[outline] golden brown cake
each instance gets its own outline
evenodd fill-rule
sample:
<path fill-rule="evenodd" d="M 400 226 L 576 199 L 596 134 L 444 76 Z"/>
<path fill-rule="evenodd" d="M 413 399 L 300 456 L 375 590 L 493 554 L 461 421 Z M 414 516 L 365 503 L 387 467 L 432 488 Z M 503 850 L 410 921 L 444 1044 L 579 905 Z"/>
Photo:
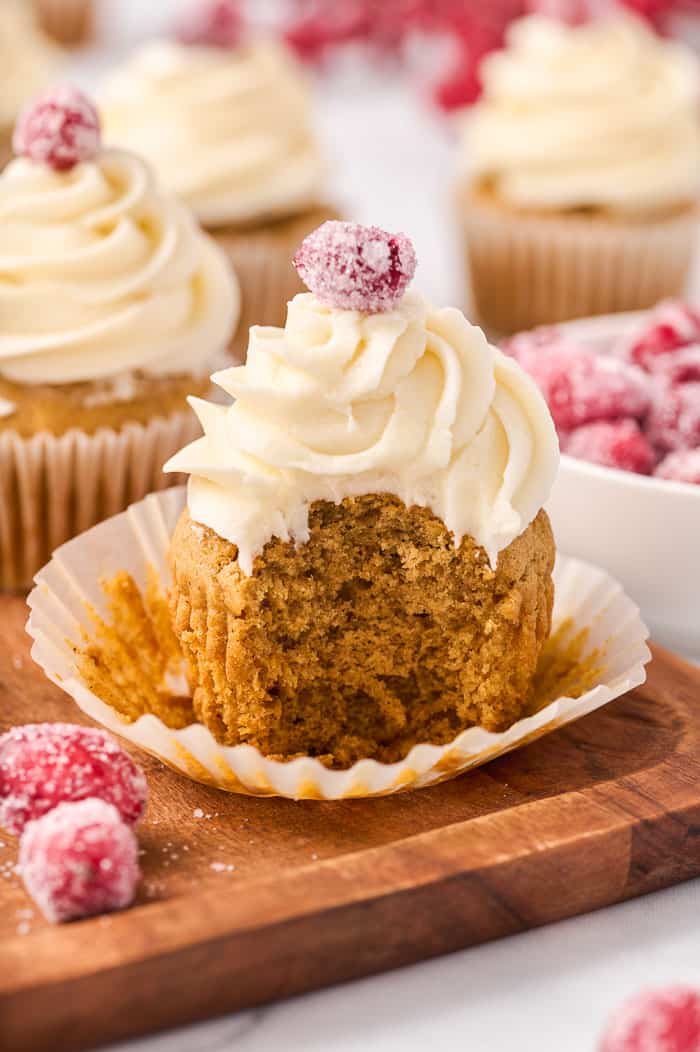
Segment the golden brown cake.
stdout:
<path fill-rule="evenodd" d="M 312 755 L 341 768 L 365 756 L 395 762 L 419 742 L 447 743 L 468 726 L 502 730 L 520 717 L 528 703 L 537 660 L 550 628 L 554 544 L 543 505 L 557 469 L 558 451 L 551 417 L 537 388 L 515 363 L 501 354 L 456 309 L 436 310 L 407 288 L 416 264 L 407 236 L 347 223 L 327 222 L 303 242 L 294 264 L 311 291 L 290 301 L 285 328 L 253 327 L 246 366 L 224 370 L 213 379 L 236 400 L 229 406 L 195 402 L 205 435 L 172 459 L 165 469 L 190 473 L 188 504 L 172 539 L 172 611 L 175 632 L 187 658 L 196 716 L 225 744 L 248 744 L 273 757 Z"/>
<path fill-rule="evenodd" d="M 174 627 L 188 660 L 196 716 L 226 745 L 249 743 L 266 755 L 288 758 L 300 754 L 324 757 L 341 768 L 365 756 L 394 763 L 420 742 L 445 744 L 468 726 L 479 725 L 493 731 L 504 730 L 520 717 L 528 702 L 537 659 L 550 629 L 554 543 L 545 512 L 502 552 L 493 572 L 484 551 L 466 537 L 457 550 L 443 522 L 425 508 L 407 507 L 395 496 L 383 494 L 313 504 L 309 514 L 310 538 L 300 546 L 276 538 L 266 544 L 249 577 L 240 572 L 235 546 L 183 515 L 172 541 Z"/>
<path fill-rule="evenodd" d="M 488 56 L 482 65 L 483 95 L 463 117 L 463 149 L 457 203 L 472 301 L 477 319 L 493 332 L 508 333 L 576 317 L 651 307 L 659 299 L 683 293 L 695 247 L 700 161 L 700 65 L 690 50 L 659 36 L 633 15 L 619 11 L 573 26 L 538 14 L 512 23 L 503 49 Z"/>
<path fill-rule="evenodd" d="M 188 395 L 208 393 L 210 372 L 224 359 L 238 312 L 238 289 L 230 264 L 182 204 L 159 188 L 147 166 L 132 153 L 102 149 L 98 116 L 89 99 L 73 88 L 58 88 L 30 104 L 18 121 L 14 138 L 17 156 L 0 174 L 0 292 L 2 303 L 0 359 L 0 588 L 23 589 L 58 544 L 168 482 L 161 471 L 164 460 L 198 431 L 185 402 Z"/>
<path fill-rule="evenodd" d="M 94 32 L 94 7 L 93 0 L 33 0 L 39 21 L 44 31 L 58 43 L 66 47 L 76 47 L 88 44 Z"/>

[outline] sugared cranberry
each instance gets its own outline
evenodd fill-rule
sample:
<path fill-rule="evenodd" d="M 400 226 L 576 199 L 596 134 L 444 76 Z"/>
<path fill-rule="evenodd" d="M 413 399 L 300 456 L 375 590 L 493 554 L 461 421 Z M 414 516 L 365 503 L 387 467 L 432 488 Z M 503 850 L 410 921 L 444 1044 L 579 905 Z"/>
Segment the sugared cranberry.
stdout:
<path fill-rule="evenodd" d="M 651 374 L 661 376 L 672 384 L 692 382 L 700 382 L 700 344 L 685 347 L 655 356 L 648 362 L 647 369 Z"/>
<path fill-rule="evenodd" d="M 79 163 L 91 160 L 99 153 L 101 145 L 100 122 L 96 108 L 88 97 L 73 87 L 64 85 L 52 89 L 29 104 L 20 115 L 14 130 L 13 149 L 18 156 L 24 156 L 37 163 L 43 163 L 59 171 L 70 169 Z"/>
<path fill-rule="evenodd" d="M 631 361 L 650 371 L 655 371 L 655 360 L 687 346 L 700 343 L 700 314 L 685 304 L 674 301 L 665 301 L 657 306 L 646 319 L 643 328 L 624 340 L 621 349 L 622 353 Z"/>
<path fill-rule="evenodd" d="M 613 420 L 626 417 L 641 418 L 649 406 L 649 387 L 647 378 L 641 370 L 617 359 L 597 354 L 568 342 L 563 338 L 542 336 L 540 344 L 536 340 L 530 345 L 521 337 L 508 343 L 509 351 L 538 384 L 546 400 L 558 431 L 565 432 L 594 421 Z"/>
<path fill-rule="evenodd" d="M 600 1052 L 700 1052 L 700 994 L 692 988 L 677 986 L 663 990 L 646 992 L 628 1001 L 613 1018 L 599 1047 Z"/>
<path fill-rule="evenodd" d="M 700 447 L 689 450 L 681 450 L 668 454 L 657 467 L 654 473 L 657 477 L 664 479 L 690 483 L 700 485 Z"/>
<path fill-rule="evenodd" d="M 555 20 L 564 22 L 570 25 L 583 25 L 598 14 L 602 5 L 594 0 L 529 0 L 527 8 L 530 13 L 536 13 Z"/>
<path fill-rule="evenodd" d="M 643 474 L 648 474 L 652 471 L 655 460 L 654 452 L 635 419 L 625 419 L 614 421 L 600 421 L 580 427 L 571 432 L 562 443 L 563 451 L 570 456 L 600 465 Z"/>
<path fill-rule="evenodd" d="M 92 797 L 103 799 L 116 807 L 124 820 L 134 824 L 142 815 L 147 797 L 147 783 L 143 773 L 113 738 L 100 729 L 67 724 L 30 724 L 14 728 L 0 738 L 0 825 L 14 834 L 19 834 L 27 822 L 40 817 L 60 803 Z"/>
<path fill-rule="evenodd" d="M 666 384 L 656 385 L 653 402 L 647 419 L 646 430 L 650 441 L 662 452 L 692 449 L 700 446 L 700 382 L 674 385 Z"/>
<path fill-rule="evenodd" d="M 42 817 L 29 823 L 22 834 L 19 857 L 20 870 L 26 889 L 49 921 L 56 923 L 124 908 L 132 902 L 139 877 L 137 841 L 130 826 L 123 822 L 116 808 L 102 800 L 91 798 L 78 802 L 61 804 Z"/>
<path fill-rule="evenodd" d="M 406 235 L 389 233 L 377 227 L 328 220 L 303 241 L 294 258 L 294 265 L 307 287 L 326 305 L 343 309 L 373 312 L 390 310 L 403 295 L 415 272 L 416 258 L 412 243 Z"/>
<path fill-rule="evenodd" d="M 175 30 L 177 39 L 182 43 L 188 45 L 230 49 L 238 47 L 241 42 L 243 34 L 243 20 L 237 0 L 195 0 L 183 12 L 176 24 Z"/>

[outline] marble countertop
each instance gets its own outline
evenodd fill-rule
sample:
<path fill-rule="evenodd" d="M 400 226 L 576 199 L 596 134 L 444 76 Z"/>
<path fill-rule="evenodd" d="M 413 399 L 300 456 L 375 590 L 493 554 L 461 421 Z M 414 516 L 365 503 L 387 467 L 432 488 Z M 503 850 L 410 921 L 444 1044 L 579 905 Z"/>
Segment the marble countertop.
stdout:
<path fill-rule="evenodd" d="M 627 996 L 645 986 L 673 982 L 700 983 L 700 880 L 630 903 L 395 972 L 252 1011 L 112 1047 L 117 1052 L 273 1052 L 279 1048 L 291 1052 L 375 1052 L 460 1049 L 466 1052 L 593 1052 L 607 1015 Z M 454 164 L 450 128 L 427 109 L 418 91 L 377 75 L 361 76 L 349 68 L 337 76 L 322 101 L 319 119 L 340 201 L 357 220 L 411 232 L 420 261 L 416 284 L 438 304 L 461 303 L 463 295 L 456 224 L 451 211 L 450 186 Z M 144 5 L 141 0 L 105 1 L 102 16 L 111 27 L 112 59 L 140 36 L 162 24 L 170 5 L 163 0 Z M 77 81 L 91 87 L 104 68 L 106 54 L 91 53 L 76 59 L 72 73 Z"/>

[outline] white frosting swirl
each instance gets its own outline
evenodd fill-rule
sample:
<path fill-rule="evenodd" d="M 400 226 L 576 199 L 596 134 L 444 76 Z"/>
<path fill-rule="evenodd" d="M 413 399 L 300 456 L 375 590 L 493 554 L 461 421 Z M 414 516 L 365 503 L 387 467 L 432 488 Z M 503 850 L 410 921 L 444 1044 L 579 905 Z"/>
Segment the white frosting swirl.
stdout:
<path fill-rule="evenodd" d="M 176 199 L 159 191 L 147 166 L 137 157 L 123 151 L 105 151 L 94 161 L 60 172 L 25 159 L 13 160 L 0 177 L 0 376 L 16 382 L 58 384 L 101 379 L 136 370 L 155 375 L 207 374 L 228 342 L 239 313 L 239 291 L 233 272 L 221 250 L 200 230 L 193 217 Z"/>
<path fill-rule="evenodd" d="M 488 57 L 482 65 L 483 97 L 465 117 L 465 164 L 473 177 L 493 179 L 498 194 L 516 206 L 554 208 L 593 206 L 629 210 L 663 208 L 696 200 L 700 186 L 700 125 L 697 112 L 700 82 L 697 59 L 686 47 L 657 37 L 640 19 L 621 14 L 575 28 L 534 14 L 518 21 L 509 30 L 506 48 Z"/>
<path fill-rule="evenodd" d="M 552 421 L 540 392 L 519 366 L 488 344 L 483 334 L 456 309 L 434 310 L 418 296 L 408 293 L 394 310 L 373 315 L 324 307 L 312 294 L 300 294 L 289 305 L 286 328 L 252 327 L 247 365 L 215 374 L 214 381 L 237 400 L 229 408 L 192 399 L 206 434 L 171 459 L 165 470 L 190 472 L 188 505 L 192 518 L 238 546 L 240 567 L 250 574 L 254 558 L 272 536 L 303 541 L 308 537 L 308 508 L 313 500 L 341 501 L 343 497 L 378 492 L 394 493 L 408 505 L 428 506 L 453 532 L 456 545 L 468 534 L 485 548 L 491 560 L 527 527 L 547 499 L 558 466 L 558 445 Z"/>
<path fill-rule="evenodd" d="M 292 57 L 283 48 L 270 42 L 257 42 L 235 49 L 193 47 L 171 42 L 154 42 L 136 54 L 129 64 L 107 84 L 100 103 L 106 141 L 130 147 L 153 162 L 165 184 L 189 204 L 206 226 L 231 224 L 294 214 L 318 203 L 323 169 L 310 124 L 310 102 L 306 84 Z"/>
<path fill-rule="evenodd" d="M 26 0 L 0 0 L 0 67 L 2 78 L 2 90 L 0 94 L 0 129 L 9 130 L 26 100 L 40 90 L 59 64 L 59 52 L 41 31 L 34 16 L 31 3 Z"/>

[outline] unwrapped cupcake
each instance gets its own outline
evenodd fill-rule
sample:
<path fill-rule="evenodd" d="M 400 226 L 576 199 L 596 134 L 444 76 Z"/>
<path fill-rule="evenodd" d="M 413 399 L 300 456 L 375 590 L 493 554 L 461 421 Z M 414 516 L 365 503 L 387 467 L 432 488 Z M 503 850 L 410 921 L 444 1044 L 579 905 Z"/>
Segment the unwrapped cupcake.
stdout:
<path fill-rule="evenodd" d="M 489 56 L 482 65 L 483 97 L 464 117 L 463 166 L 458 198 L 474 305 L 480 321 L 495 332 L 507 333 L 575 317 L 650 307 L 661 298 L 681 294 L 688 275 L 696 229 L 700 171 L 699 69 L 695 56 L 681 45 L 659 37 L 635 16 L 620 13 L 581 25 L 569 25 L 534 14 L 511 25 L 504 50 Z"/>
<path fill-rule="evenodd" d="M 40 29 L 31 3 L 26 0 L 0 0 L 0 74 L 2 81 L 2 91 L 0 95 L 0 168 L 12 158 L 11 142 L 14 124 L 22 107 L 27 99 L 41 89 L 54 73 L 60 61 L 60 52 Z"/>
<path fill-rule="evenodd" d="M 186 404 L 186 393 L 210 391 L 209 373 L 226 351 L 238 313 L 238 290 L 229 262 L 180 202 L 160 190 L 146 164 L 130 152 L 102 149 L 97 114 L 89 99 L 71 88 L 57 88 L 28 107 L 16 126 L 14 142 L 17 155 L 0 178 L 0 588 L 23 589 L 59 543 L 166 483 L 161 463 L 197 432 Z"/>
<path fill-rule="evenodd" d="M 272 757 L 314 756 L 331 766 L 345 767 L 366 756 L 391 763 L 405 756 L 416 742 L 447 743 L 471 725 L 502 731 L 526 712 L 538 657 L 550 629 L 554 544 L 544 506 L 558 466 L 557 440 L 547 406 L 533 382 L 456 309 L 436 310 L 407 288 L 416 265 L 413 247 L 403 234 L 329 221 L 303 242 L 294 262 L 310 291 L 291 300 L 285 327 L 252 327 L 246 366 L 221 371 L 212 379 L 236 400 L 229 407 L 193 400 L 206 434 L 174 457 L 166 468 L 190 474 L 188 502 L 171 542 L 173 624 L 188 663 L 195 715 L 225 745 L 249 744 Z"/>
<path fill-rule="evenodd" d="M 242 25 L 237 5 L 229 0 L 201 0 L 186 10 L 173 39 L 149 43 L 106 83 L 100 102 L 107 141 L 132 148 L 152 161 L 164 183 L 187 203 L 232 259 L 241 282 L 243 348 L 250 324 L 283 324 L 286 302 L 302 288 L 289 260 L 300 240 L 333 212 L 323 203 L 324 167 L 312 127 L 309 91 L 303 75 L 290 52 L 271 40 L 249 39 Z"/>

